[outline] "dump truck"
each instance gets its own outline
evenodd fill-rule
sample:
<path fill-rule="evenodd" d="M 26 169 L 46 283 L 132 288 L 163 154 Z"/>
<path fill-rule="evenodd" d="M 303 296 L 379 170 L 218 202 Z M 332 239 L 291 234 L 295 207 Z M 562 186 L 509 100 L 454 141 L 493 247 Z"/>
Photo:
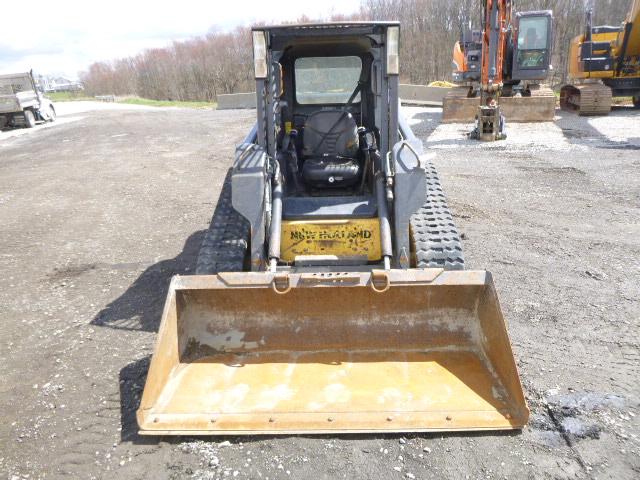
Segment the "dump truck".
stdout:
<path fill-rule="evenodd" d="M 586 12 L 585 31 L 571 41 L 569 52 L 568 71 L 569 83 L 561 88 L 560 103 L 563 110 L 574 111 L 581 115 L 605 115 L 610 112 L 614 97 L 631 97 L 635 108 L 640 109 L 640 0 L 632 0 L 626 19 L 620 26 L 593 26 L 593 7 L 588 8 Z"/>
<path fill-rule="evenodd" d="M 196 262 L 196 274 L 172 278 L 137 417 L 141 435 L 215 435 L 520 429 L 527 423 L 528 411 L 492 277 L 486 270 L 466 270 L 460 239 L 431 157 L 400 114 L 398 92 L 400 25 L 396 22 L 358 22 L 254 27 L 252 31 L 257 103 L 255 126 L 238 147 Z"/>
<path fill-rule="evenodd" d="M 515 122 L 531 122 L 554 121 L 556 98 L 551 88 L 544 83 L 552 67 L 551 63 L 553 16 L 551 10 L 512 13 L 513 8 L 511 0 L 483 0 L 482 5 L 482 31 L 473 31 L 455 44 L 453 55 L 453 78 L 459 86 L 447 94 L 443 102 L 443 123 L 468 123 L 479 117 L 481 123 L 490 123 L 485 129 L 492 133 L 482 135 L 485 140 L 504 138 L 504 120 Z M 500 112 L 496 114 L 498 103 Z"/>
<path fill-rule="evenodd" d="M 6 125 L 13 126 L 24 126 L 28 128 L 34 127 L 37 122 L 53 122 L 56 118 L 56 113 L 54 105 L 44 94 L 34 79 L 32 72 L 0 75 L 0 128 Z"/>

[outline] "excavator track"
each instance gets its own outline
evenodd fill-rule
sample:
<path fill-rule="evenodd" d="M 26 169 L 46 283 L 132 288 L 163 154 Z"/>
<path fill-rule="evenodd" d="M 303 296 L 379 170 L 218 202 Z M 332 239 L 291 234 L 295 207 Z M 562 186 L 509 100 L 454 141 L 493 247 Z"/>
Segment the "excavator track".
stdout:
<path fill-rule="evenodd" d="M 417 212 L 413 214 L 410 221 L 412 238 L 415 249 L 415 266 L 419 268 L 443 268 L 447 270 L 464 270 L 464 259 L 461 241 L 440 183 L 436 167 L 429 161 L 425 166 L 426 174 L 426 193 L 425 204 Z"/>
<path fill-rule="evenodd" d="M 612 92 L 609 87 L 599 83 L 591 83 L 580 85 L 566 85 L 562 87 L 560 97 L 561 109 L 568 111 L 573 111 L 582 116 L 597 115 L 606 115 L 610 113 L 612 102 Z"/>

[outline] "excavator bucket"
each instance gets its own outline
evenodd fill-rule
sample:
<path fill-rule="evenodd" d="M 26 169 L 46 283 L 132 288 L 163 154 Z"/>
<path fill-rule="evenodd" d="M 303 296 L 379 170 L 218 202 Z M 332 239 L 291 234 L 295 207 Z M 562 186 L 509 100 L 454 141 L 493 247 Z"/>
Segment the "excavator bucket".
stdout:
<path fill-rule="evenodd" d="M 175 277 L 171 284 L 137 419 L 142 435 L 214 435 L 362 432 L 398 432 L 518 429 L 525 425 L 529 415 L 500 308 L 490 273 L 479 271 L 449 271 L 432 269 L 331 273 L 224 273 L 212 276 Z"/>

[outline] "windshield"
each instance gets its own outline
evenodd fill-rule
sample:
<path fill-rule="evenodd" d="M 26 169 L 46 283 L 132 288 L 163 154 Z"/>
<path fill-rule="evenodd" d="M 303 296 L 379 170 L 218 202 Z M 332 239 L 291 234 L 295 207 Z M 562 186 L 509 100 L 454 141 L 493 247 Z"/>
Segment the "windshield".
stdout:
<path fill-rule="evenodd" d="M 354 56 L 346 57 L 307 57 L 295 59 L 295 68 L 296 99 L 299 104 L 346 104 L 356 89 L 362 69 L 361 58 Z M 360 101 L 360 93 L 359 91 L 352 102 L 356 103 Z"/>
<path fill-rule="evenodd" d="M 547 52 L 549 20 L 547 16 L 537 16 L 521 18 L 519 22 L 518 43 L 518 54 L 517 63 L 520 68 L 545 68 Z"/>

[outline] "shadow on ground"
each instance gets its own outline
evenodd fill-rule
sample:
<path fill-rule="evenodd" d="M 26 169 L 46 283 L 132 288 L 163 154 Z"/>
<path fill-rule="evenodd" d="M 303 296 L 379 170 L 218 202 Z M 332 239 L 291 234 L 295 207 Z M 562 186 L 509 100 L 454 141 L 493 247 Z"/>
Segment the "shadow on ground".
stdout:
<path fill-rule="evenodd" d="M 92 325 L 109 327 L 119 329 L 155 332 L 158 328 L 170 280 L 176 274 L 189 275 L 194 273 L 198 253 L 205 231 L 201 230 L 190 235 L 186 241 L 182 251 L 174 258 L 161 261 L 149 267 L 143 272 L 139 276 L 122 295 L 110 303 L 98 313 L 91 322 Z"/>
<path fill-rule="evenodd" d="M 151 356 L 147 356 L 124 367 L 120 372 L 119 378 L 120 392 L 121 426 L 121 441 L 133 441 L 136 443 L 158 443 L 151 437 L 146 437 L 151 441 L 145 441 L 145 437 L 138 435 L 138 427 L 136 417 L 136 411 L 139 406 L 141 397 L 150 363 Z"/>
<path fill-rule="evenodd" d="M 626 141 L 612 140 L 602 133 L 589 122 L 589 119 L 598 117 L 588 116 L 581 117 L 574 113 L 565 111 L 560 109 L 555 111 L 558 118 L 554 121 L 560 128 L 565 139 L 571 144 L 584 146 L 586 144 L 595 148 L 602 149 L 627 150 L 640 150 L 640 144 L 638 144 L 638 137 L 629 137 Z M 623 107 L 613 107 L 612 111 L 609 115 L 614 123 L 616 117 L 622 117 L 637 114 L 637 110 L 633 108 Z M 576 129 L 575 119 L 582 120 Z"/>
<path fill-rule="evenodd" d="M 442 114 L 441 109 L 431 109 L 427 111 L 418 113 L 410 117 L 409 121 L 412 130 L 417 137 L 426 140 L 436 129 L 441 122 Z"/>

